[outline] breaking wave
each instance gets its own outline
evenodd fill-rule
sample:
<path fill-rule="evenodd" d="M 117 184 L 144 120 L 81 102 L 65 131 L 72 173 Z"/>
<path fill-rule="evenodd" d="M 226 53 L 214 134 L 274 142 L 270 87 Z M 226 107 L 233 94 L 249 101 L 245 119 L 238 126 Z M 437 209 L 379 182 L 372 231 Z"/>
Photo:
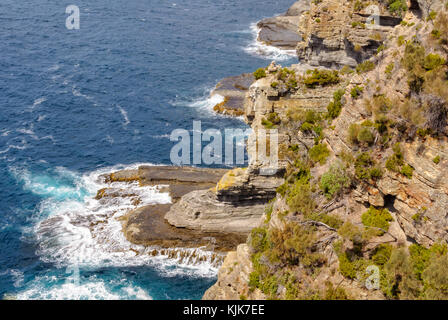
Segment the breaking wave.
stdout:
<path fill-rule="evenodd" d="M 58 168 L 43 174 L 36 174 L 22 168 L 10 168 L 10 172 L 22 184 L 24 189 L 43 198 L 32 218 L 34 222 L 33 226 L 23 232 L 30 235 L 37 244 L 37 254 L 43 262 L 55 265 L 58 270 L 75 267 L 84 270 L 107 268 L 149 267 L 163 277 L 173 277 L 180 276 L 214 278 L 223 259 L 222 255 L 196 248 L 185 248 L 161 249 L 154 247 L 145 247 L 128 242 L 123 233 L 121 219 L 126 213 L 138 206 L 170 203 L 171 199 L 168 193 L 160 191 L 163 186 L 140 186 L 137 182 L 126 184 L 118 182 L 107 183 L 104 178 L 104 174 L 123 169 L 135 169 L 142 164 L 137 164 L 129 167 L 121 166 L 101 169 L 84 175 L 79 175 L 64 168 Z M 65 283 L 66 275 L 57 274 L 52 276 L 38 278 L 26 285 L 26 289 L 18 294 L 19 299 L 93 299 L 150 298 L 142 289 L 130 286 L 124 291 L 122 284 L 119 289 L 110 290 L 110 283 L 107 287 L 103 280 L 94 281 L 89 279 L 87 285 L 77 286 L 72 283 Z M 95 199 L 96 192 L 103 188 L 111 188 L 118 196 Z M 44 285 L 46 290 L 41 290 Z"/>
<path fill-rule="evenodd" d="M 252 23 L 250 27 L 251 33 L 253 38 L 252 39 L 248 46 L 244 48 L 245 52 L 253 56 L 258 56 L 263 58 L 267 60 L 273 60 L 279 62 L 297 59 L 297 54 L 295 50 L 286 50 L 282 49 L 272 46 L 267 45 L 258 41 L 258 37 L 260 30 L 256 23 Z"/>

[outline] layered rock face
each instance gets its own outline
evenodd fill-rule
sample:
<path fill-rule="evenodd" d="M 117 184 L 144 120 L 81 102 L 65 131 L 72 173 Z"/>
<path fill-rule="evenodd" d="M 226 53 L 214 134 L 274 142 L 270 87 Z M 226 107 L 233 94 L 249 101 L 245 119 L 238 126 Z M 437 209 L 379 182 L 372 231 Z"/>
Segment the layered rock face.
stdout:
<path fill-rule="evenodd" d="M 147 246 L 155 246 L 165 248 L 176 248 L 205 247 L 210 250 L 221 251 L 227 251 L 235 248 L 240 243 L 245 241 L 246 235 L 236 228 L 229 228 L 225 230 L 219 230 L 211 228 L 204 228 L 205 232 L 183 228 L 179 229 L 170 224 L 165 220 L 165 216 L 173 204 L 161 204 L 141 206 L 137 196 L 125 191 L 128 183 L 138 182 L 140 186 L 160 186 L 160 192 L 169 192 L 174 205 L 186 195 L 199 190 L 207 192 L 210 188 L 215 188 L 217 183 L 228 170 L 216 169 L 208 169 L 185 167 L 159 166 L 141 166 L 137 169 L 119 171 L 104 176 L 104 180 L 115 183 L 113 187 L 105 188 L 98 191 L 96 199 L 100 200 L 105 198 L 128 197 L 132 200 L 136 208 L 121 218 L 124 234 L 128 241 L 135 244 Z M 117 188 L 117 183 L 122 186 Z"/>
<path fill-rule="evenodd" d="M 275 189 L 282 183 L 282 179 L 276 176 L 261 176 L 252 171 L 253 167 L 246 169 L 235 169 L 230 171 L 225 174 L 213 189 L 197 191 L 192 192 L 186 195 L 177 203 L 173 205 L 165 217 L 170 224 L 177 227 L 218 232 L 238 232 L 246 234 L 259 224 L 259 221 L 264 212 L 265 204 L 276 195 Z"/>
<path fill-rule="evenodd" d="M 362 61 L 372 56 L 387 37 L 394 26 L 400 23 L 401 19 L 390 15 L 385 10 L 381 3 L 374 3 L 379 9 L 379 24 L 372 25 L 368 19 L 375 11 L 366 10 L 367 7 L 355 12 L 353 1 L 339 1 L 321 1 L 311 4 L 310 10 L 301 15 L 299 26 L 299 32 L 303 40 L 298 44 L 297 49 L 298 56 L 301 62 L 309 64 L 313 66 L 322 66 L 334 68 L 338 68 L 345 65 L 353 67 Z"/>
<path fill-rule="evenodd" d="M 444 279 L 434 279 L 432 272 L 443 269 L 441 261 L 446 258 L 446 244 L 448 240 L 448 176 L 447 98 L 448 94 L 446 37 L 441 36 L 436 28 L 446 28 L 446 5 L 441 1 L 432 1 L 431 10 L 425 9 L 426 1 L 411 1 L 412 7 L 403 17 L 404 22 L 380 9 L 382 26 L 372 31 L 362 26 L 368 15 L 364 8 L 354 13 L 352 2 L 324 0 L 311 4 L 309 18 L 302 14 L 304 41 L 297 49 L 303 60 L 311 65 L 331 67 L 354 66 L 371 55 L 371 61 L 360 65 L 358 72 L 339 72 L 337 81 L 331 81 L 331 73 L 308 71 L 306 66 L 290 66 L 287 70 L 272 63 L 266 70 L 266 77 L 257 81 L 249 88 L 245 102 L 245 117 L 255 131 L 274 127 L 279 133 L 280 166 L 285 172 L 286 183 L 278 191 L 275 201 L 270 204 L 258 227 L 249 238 L 247 243 L 227 255 L 216 284 L 206 292 L 203 299 L 263 299 L 267 298 L 310 299 L 448 299 L 447 295 L 435 288 L 444 285 Z M 362 275 L 369 264 L 378 266 L 382 283 L 376 288 L 370 288 Z M 413 264 L 420 257 L 418 251 L 428 254 L 423 273 L 416 277 Z M 437 19 L 429 12 L 442 7 Z M 333 194 L 329 190 L 338 184 L 339 192 Z M 337 181 L 339 176 L 350 181 L 343 188 L 343 180 Z M 432 15 L 434 22 L 425 20 Z M 430 253 L 440 247 L 438 254 Z M 384 256 L 377 257 L 382 249 Z M 318 156 L 325 155 L 323 162 Z"/>

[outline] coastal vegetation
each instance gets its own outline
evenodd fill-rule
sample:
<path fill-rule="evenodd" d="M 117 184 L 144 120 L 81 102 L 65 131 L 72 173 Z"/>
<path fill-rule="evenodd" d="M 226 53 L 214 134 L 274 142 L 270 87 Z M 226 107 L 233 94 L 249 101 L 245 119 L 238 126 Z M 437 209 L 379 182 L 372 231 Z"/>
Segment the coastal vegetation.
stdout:
<path fill-rule="evenodd" d="M 307 72 L 307 74 L 303 80 L 303 82 L 307 87 L 311 88 L 315 88 L 316 86 L 320 86 L 333 85 L 339 83 L 340 80 L 338 71 L 334 70 L 324 70 L 314 69 L 314 70 Z"/>
<path fill-rule="evenodd" d="M 444 158 L 446 148 L 448 112 L 447 16 L 444 12 L 428 11 L 420 21 L 404 0 L 388 0 L 382 4 L 382 14 L 389 15 L 397 25 L 392 32 L 370 31 L 354 12 L 362 12 L 368 4 L 353 0 L 344 40 L 356 32 L 357 37 L 366 34 L 364 41 L 349 42 L 352 56 L 346 57 L 340 52 L 320 53 L 307 60 L 313 62 L 329 59 L 319 67 L 306 69 L 295 66 L 285 68 L 273 65 L 266 69 L 267 85 L 260 81 L 261 91 L 267 88 L 261 115 L 255 114 L 253 121 L 267 128 L 277 128 L 282 136 L 284 169 L 281 173 L 284 179 L 276 189 L 275 198 L 269 203 L 262 224 L 252 232 L 247 241 L 253 268 L 250 272 L 247 295 L 257 297 L 260 293 L 270 299 L 448 299 L 448 274 L 444 268 L 448 267 L 447 236 L 440 222 L 440 211 L 446 199 L 438 184 L 446 186 L 442 178 L 446 165 Z M 316 30 L 321 30 L 316 20 L 327 21 L 327 13 L 322 10 L 308 20 Z M 299 46 L 297 51 L 303 50 L 301 59 L 307 59 L 309 52 Z M 370 282 L 374 272 L 378 272 L 377 283 Z M 323 41 L 340 39 L 332 34 Z M 320 43 L 303 41 L 313 48 Z"/>

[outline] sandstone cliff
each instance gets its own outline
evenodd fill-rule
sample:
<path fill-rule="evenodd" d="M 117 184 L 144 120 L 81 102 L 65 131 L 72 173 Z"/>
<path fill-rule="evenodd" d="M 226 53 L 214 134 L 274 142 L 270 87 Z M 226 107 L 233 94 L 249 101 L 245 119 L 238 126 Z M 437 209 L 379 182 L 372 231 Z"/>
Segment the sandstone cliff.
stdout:
<path fill-rule="evenodd" d="M 441 1 L 411 1 L 406 11 L 398 12 L 387 3 L 375 2 L 380 8 L 382 24 L 373 30 L 362 27 L 367 17 L 361 2 L 323 0 L 312 2 L 308 15 L 303 12 L 300 27 L 304 41 L 298 45 L 298 54 L 304 62 L 321 67 L 314 70 L 301 64 L 284 68 L 273 63 L 265 70 L 266 76 L 257 81 L 249 88 L 245 101 L 245 116 L 252 128 L 278 128 L 281 166 L 284 170 L 284 184 L 277 189 L 276 199 L 269 204 L 259 226 L 253 230 L 246 244 L 227 256 L 215 285 L 207 291 L 203 299 L 260 299 L 269 298 L 294 299 L 448 299 L 444 289 L 446 277 L 436 272 L 448 266 L 447 249 L 448 234 L 447 221 L 447 118 L 448 114 L 447 41 L 443 31 L 448 29 L 447 5 Z M 322 66 L 335 68 L 345 66 L 339 71 L 324 70 Z M 370 277 L 376 269 L 379 273 L 375 281 Z M 356 65 L 356 71 L 346 67 Z"/>

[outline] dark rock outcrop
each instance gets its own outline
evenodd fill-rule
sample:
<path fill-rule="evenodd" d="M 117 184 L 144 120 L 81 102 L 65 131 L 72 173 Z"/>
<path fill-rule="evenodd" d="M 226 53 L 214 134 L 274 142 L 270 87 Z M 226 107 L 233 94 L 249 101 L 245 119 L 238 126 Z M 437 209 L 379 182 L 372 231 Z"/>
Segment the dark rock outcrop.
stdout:
<path fill-rule="evenodd" d="M 285 14 L 274 17 L 261 20 L 257 25 L 259 29 L 258 40 L 259 41 L 265 44 L 288 50 L 295 50 L 297 43 L 303 40 L 298 32 L 300 17 L 305 11 L 309 10 L 310 4 L 310 0 L 302 0 L 295 3 Z"/>
<path fill-rule="evenodd" d="M 250 73 L 246 73 L 241 75 L 226 78 L 220 81 L 210 95 L 219 95 L 223 97 L 224 101 L 214 106 L 214 109 L 217 113 L 234 116 L 242 116 L 244 112 L 243 108 L 245 95 L 250 86 L 255 80 L 254 75 Z"/>
<path fill-rule="evenodd" d="M 240 243 L 245 241 L 245 235 L 234 233 L 219 233 L 203 232 L 181 228 L 177 228 L 169 224 L 164 217 L 169 210 L 172 204 L 165 204 L 163 205 L 152 205 L 139 208 L 128 213 L 123 219 L 123 231 L 126 237 L 130 242 L 147 246 L 156 246 L 173 248 L 174 247 L 198 247 L 205 246 L 208 250 L 225 251 L 233 249 Z"/>

